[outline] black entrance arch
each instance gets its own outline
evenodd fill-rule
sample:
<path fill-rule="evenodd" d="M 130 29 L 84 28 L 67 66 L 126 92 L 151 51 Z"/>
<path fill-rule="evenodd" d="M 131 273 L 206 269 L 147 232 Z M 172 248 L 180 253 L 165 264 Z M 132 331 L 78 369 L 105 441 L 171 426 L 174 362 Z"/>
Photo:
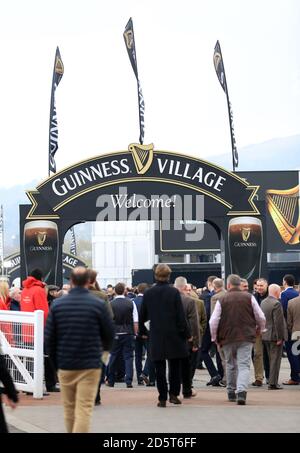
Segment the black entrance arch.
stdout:
<path fill-rule="evenodd" d="M 31 205 L 20 205 L 21 274 L 25 277 L 32 267 L 42 267 L 49 283 L 62 284 L 62 242 L 67 231 L 77 223 L 99 220 L 139 220 L 152 219 L 153 212 L 157 221 L 167 218 L 180 220 L 183 218 L 192 220 L 196 219 L 204 202 L 203 218 L 217 229 L 221 241 L 222 275 L 227 275 L 232 270 L 230 249 L 230 225 L 234 223 L 232 230 L 239 230 L 240 237 L 236 236 L 235 243 L 239 255 L 244 257 L 243 261 L 251 259 L 260 262 L 253 271 L 264 274 L 266 265 L 266 252 L 263 237 L 265 226 L 264 205 L 255 199 L 259 186 L 249 183 L 233 173 L 206 161 L 177 153 L 154 150 L 153 145 L 145 146 L 131 144 L 127 151 L 105 154 L 77 163 L 46 179 L 33 190 L 27 192 Z M 154 214 L 155 199 L 165 200 L 165 204 L 158 202 Z M 189 210 L 186 218 L 185 208 L 188 204 Z M 137 201 L 145 202 L 138 206 Z"/>

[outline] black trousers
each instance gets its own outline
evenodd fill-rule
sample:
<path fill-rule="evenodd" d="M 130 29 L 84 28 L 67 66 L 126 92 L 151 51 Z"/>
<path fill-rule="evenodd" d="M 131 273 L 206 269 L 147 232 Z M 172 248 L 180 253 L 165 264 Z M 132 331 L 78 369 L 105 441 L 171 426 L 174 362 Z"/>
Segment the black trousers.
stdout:
<path fill-rule="evenodd" d="M 266 379 L 269 380 L 270 374 L 270 362 L 267 348 L 263 341 L 263 359 L 265 374 Z"/>
<path fill-rule="evenodd" d="M 135 361 L 136 375 L 138 380 L 139 380 L 143 370 L 143 354 L 144 350 L 146 347 L 146 340 L 140 337 L 136 337 L 135 344 Z"/>
<path fill-rule="evenodd" d="M 108 378 L 108 382 L 113 386 L 115 382 L 115 372 L 117 368 L 118 358 L 121 353 L 125 363 L 125 380 L 127 385 L 132 384 L 133 376 L 133 368 L 134 346 L 134 339 L 133 335 L 127 334 L 122 335 L 116 335 L 111 352 L 109 363 Z"/>
<path fill-rule="evenodd" d="M 222 363 L 220 356 L 218 352 L 216 352 L 216 355 L 217 369 L 209 353 L 211 348 L 213 345 L 209 331 L 206 331 L 204 336 L 203 339 L 201 349 L 201 357 L 204 362 L 207 369 L 209 373 L 211 378 L 216 377 L 214 376 L 220 375 L 221 378 L 223 378 L 224 374 Z"/>
<path fill-rule="evenodd" d="M 196 368 L 197 357 L 198 351 L 194 352 L 192 351 L 192 347 L 189 347 L 189 356 L 183 359 L 182 358 L 181 367 L 182 390 L 183 395 L 190 396 L 192 392 L 192 383 L 194 376 Z"/>
<path fill-rule="evenodd" d="M 172 359 L 168 361 L 169 367 L 169 394 L 172 395 L 177 396 L 180 394 L 181 378 L 181 359 Z M 168 397 L 168 385 L 166 375 L 166 360 L 162 360 L 158 361 L 154 361 L 154 363 L 156 374 L 157 387 L 159 394 L 159 401 L 167 401 Z"/>
<path fill-rule="evenodd" d="M 44 362 L 45 382 L 47 391 L 51 391 L 56 385 L 58 381 L 56 370 L 54 365 L 50 357 L 46 355 L 44 357 Z"/>
<path fill-rule="evenodd" d="M 192 353 L 191 362 L 191 383 L 193 388 L 193 381 L 194 377 L 199 361 L 200 360 L 198 360 L 201 353 L 201 349 L 200 349 L 197 351 Z"/>
<path fill-rule="evenodd" d="M 1 394 L 0 397 L 0 432 L 1 434 L 6 433 L 8 433 L 8 430 L 7 425 L 5 419 L 3 410 L 2 405 Z"/>

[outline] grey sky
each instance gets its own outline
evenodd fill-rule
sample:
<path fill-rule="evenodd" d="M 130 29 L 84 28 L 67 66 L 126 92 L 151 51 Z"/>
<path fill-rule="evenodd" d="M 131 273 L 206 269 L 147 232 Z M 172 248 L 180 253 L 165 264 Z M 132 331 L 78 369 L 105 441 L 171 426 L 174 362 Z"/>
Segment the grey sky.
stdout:
<path fill-rule="evenodd" d="M 217 80 L 212 62 L 213 50 L 217 38 L 221 42 L 234 116 L 238 147 L 271 139 L 300 133 L 300 66 L 299 45 L 300 4 L 299 0 L 184 0 L 114 0 L 110 1 L 92 0 L 0 0 L 0 43 L 2 67 L 0 73 L 0 140 L 1 148 L 0 185 L 9 185 L 47 177 L 49 110 L 50 93 L 55 47 L 59 45 L 65 68 L 65 74 L 57 90 L 57 109 L 59 125 L 59 150 L 56 157 L 58 170 L 75 162 L 105 152 L 126 149 L 129 143 L 137 141 L 139 136 L 136 85 L 123 40 L 122 33 L 129 17 L 133 16 L 140 77 L 146 104 L 146 128 L 145 143 L 154 142 L 156 148 L 183 152 L 207 159 L 213 154 L 230 153 L 230 139 L 225 97 Z"/>

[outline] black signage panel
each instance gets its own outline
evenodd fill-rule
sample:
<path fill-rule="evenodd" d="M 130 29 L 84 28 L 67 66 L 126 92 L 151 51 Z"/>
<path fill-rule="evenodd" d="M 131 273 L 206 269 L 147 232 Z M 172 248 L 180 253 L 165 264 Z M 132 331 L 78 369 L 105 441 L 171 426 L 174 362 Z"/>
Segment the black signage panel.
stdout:
<path fill-rule="evenodd" d="M 197 242 L 188 240 L 188 235 L 192 232 L 191 228 L 198 222 L 194 221 L 172 221 L 170 230 L 165 230 L 161 227 L 156 233 L 155 238 L 155 254 L 172 253 L 187 253 L 192 254 L 194 253 L 211 251 L 216 252 L 220 252 L 220 239 L 217 231 L 211 224 L 204 222 L 203 229 L 203 238 Z"/>
<path fill-rule="evenodd" d="M 260 187 L 257 193 L 257 200 L 265 201 L 266 207 L 267 249 L 269 253 L 273 253 L 296 252 L 300 251 L 300 221 L 299 198 L 299 171 L 267 171 L 265 172 L 238 172 L 239 176 L 246 179 L 249 182 L 259 185 Z"/>

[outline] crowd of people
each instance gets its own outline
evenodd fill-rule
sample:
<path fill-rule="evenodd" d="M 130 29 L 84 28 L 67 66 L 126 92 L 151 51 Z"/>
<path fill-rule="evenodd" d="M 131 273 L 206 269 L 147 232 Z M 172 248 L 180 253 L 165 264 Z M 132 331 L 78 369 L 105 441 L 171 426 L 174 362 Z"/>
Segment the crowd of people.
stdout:
<path fill-rule="evenodd" d="M 170 284 L 171 270 L 167 264 L 158 264 L 155 269 L 155 285 L 143 283 L 134 288 L 128 288 L 121 282 L 114 286 L 109 285 L 103 290 L 98 284 L 96 271 L 80 267 L 73 270 L 70 283 L 62 288 L 45 285 L 41 271 L 35 268 L 23 283 L 23 289 L 15 288 L 9 289 L 8 282 L 0 281 L 0 309 L 30 312 L 41 309 L 44 313 L 45 333 L 45 381 L 47 393 L 61 391 L 64 408 L 66 432 L 88 432 L 93 406 L 101 404 L 100 391 L 102 383 L 114 388 L 116 382 L 124 382 L 127 388 L 133 388 L 135 371 L 137 385 L 158 386 L 158 407 L 165 408 L 168 402 L 177 405 L 183 404 L 180 395 L 185 399 L 196 397 L 193 381 L 196 369 L 206 369 L 209 375 L 208 386 L 227 388 L 227 400 L 245 406 L 250 377 L 250 367 L 253 362 L 255 376 L 252 386 L 261 387 L 266 384 L 269 390 L 282 390 L 279 379 L 282 356 L 286 353 L 290 366 L 290 378 L 282 385 L 291 386 L 300 385 L 300 298 L 293 275 L 286 275 L 283 280 L 283 287 L 268 283 L 263 277 L 255 281 L 253 289 L 249 288 L 248 282 L 236 275 L 230 275 L 226 282 L 215 276 L 209 277 L 205 288 L 197 289 L 183 277 L 176 278 L 174 284 Z M 19 398 L 5 370 L 5 363 L 2 356 L 0 364 L 0 379 L 7 388 L 7 400 L 14 408 Z M 6 430 L 4 418 L 0 413 L 2 432 Z"/>

